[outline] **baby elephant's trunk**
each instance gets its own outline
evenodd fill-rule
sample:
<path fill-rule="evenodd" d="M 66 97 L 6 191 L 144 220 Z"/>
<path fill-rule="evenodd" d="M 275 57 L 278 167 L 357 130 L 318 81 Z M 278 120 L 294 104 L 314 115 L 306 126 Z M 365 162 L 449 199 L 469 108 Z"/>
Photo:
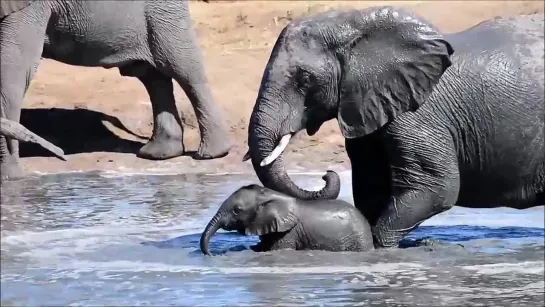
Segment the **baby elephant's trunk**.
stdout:
<path fill-rule="evenodd" d="M 200 247 L 202 252 L 207 255 L 210 255 L 209 250 L 209 241 L 212 236 L 213 236 L 222 225 L 221 218 L 221 214 L 219 211 L 211 220 L 206 227 L 201 236 L 200 243 Z"/>

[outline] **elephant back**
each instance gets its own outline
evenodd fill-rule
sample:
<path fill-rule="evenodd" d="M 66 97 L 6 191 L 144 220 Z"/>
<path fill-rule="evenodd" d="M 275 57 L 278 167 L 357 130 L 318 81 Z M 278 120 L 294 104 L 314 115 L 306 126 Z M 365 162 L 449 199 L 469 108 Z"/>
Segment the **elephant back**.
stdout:
<path fill-rule="evenodd" d="M 20 10 L 31 4 L 34 0 L 0 0 L 0 19 L 1 19 L 8 15 L 12 13 Z"/>

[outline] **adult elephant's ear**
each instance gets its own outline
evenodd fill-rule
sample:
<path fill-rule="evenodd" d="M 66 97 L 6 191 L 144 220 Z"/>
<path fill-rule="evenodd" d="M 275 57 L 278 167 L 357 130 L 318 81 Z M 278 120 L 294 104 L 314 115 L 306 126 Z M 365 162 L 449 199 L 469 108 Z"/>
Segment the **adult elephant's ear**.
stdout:
<path fill-rule="evenodd" d="M 297 225 L 299 221 L 298 217 L 293 212 L 290 208 L 290 202 L 282 200 L 270 200 L 261 204 L 260 204 L 256 211 L 254 219 L 250 221 L 245 231 L 246 235 L 264 235 L 272 233 L 285 232 L 290 230 Z"/>
<path fill-rule="evenodd" d="M 402 9 L 390 7 L 380 7 L 359 11 L 346 13 L 334 24 L 337 28 L 340 38 L 335 44 L 336 55 L 340 63 L 342 74 L 339 89 L 338 121 L 344 137 L 353 138 L 364 136 L 374 131 L 396 118 L 399 114 L 417 109 L 424 103 L 447 68 L 452 64 L 450 58 L 454 51 L 452 47 L 433 26 L 422 18 Z"/>

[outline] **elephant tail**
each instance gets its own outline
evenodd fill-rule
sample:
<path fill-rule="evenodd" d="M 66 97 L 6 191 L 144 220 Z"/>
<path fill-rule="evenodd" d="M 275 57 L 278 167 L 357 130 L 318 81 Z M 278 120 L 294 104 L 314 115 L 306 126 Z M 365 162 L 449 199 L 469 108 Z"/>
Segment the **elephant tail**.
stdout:
<path fill-rule="evenodd" d="M 54 154 L 55 156 L 64 161 L 66 161 L 63 150 L 37 135 L 32 132 L 20 124 L 2 117 L 0 117 L 0 134 L 10 138 L 25 142 L 30 142 L 35 143 L 41 146 Z"/>

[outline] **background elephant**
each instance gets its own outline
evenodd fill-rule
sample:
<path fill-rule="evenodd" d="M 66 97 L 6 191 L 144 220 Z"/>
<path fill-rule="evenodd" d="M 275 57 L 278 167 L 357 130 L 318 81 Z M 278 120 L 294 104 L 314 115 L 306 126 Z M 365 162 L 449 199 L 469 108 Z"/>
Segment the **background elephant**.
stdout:
<path fill-rule="evenodd" d="M 304 128 L 312 136 L 324 121 L 337 118 L 346 143 L 346 149 L 351 162 L 354 202 L 373 227 L 373 236 L 377 247 L 395 246 L 401 238 L 425 220 L 456 205 L 477 208 L 505 206 L 521 209 L 543 204 L 545 184 L 544 123 L 544 70 L 543 14 L 488 20 L 462 32 L 443 35 L 424 19 L 404 10 L 391 7 L 376 7 L 364 10 L 332 11 L 292 22 L 284 28 L 278 38 L 266 67 L 249 125 L 248 155 L 259 178 L 265 186 L 301 199 L 332 198 L 337 192 L 329 182 L 321 191 L 304 191 L 291 181 L 284 168 L 281 154 L 291 136 Z"/>
<path fill-rule="evenodd" d="M 341 200 L 321 200 L 311 201 L 299 200 L 267 188 L 253 184 L 240 188 L 225 200 L 204 230 L 200 241 L 201 251 L 205 254 L 210 254 L 208 246 L 211 236 L 220 228 L 227 230 L 236 230 L 240 233 L 248 235 L 260 235 L 260 242 L 251 248 L 255 251 L 264 251 L 284 249 L 307 250 L 352 251 L 365 251 L 373 249 L 373 244 L 370 226 L 368 222 L 354 206 Z M 325 176 L 334 185 L 340 189 L 340 180 L 337 174 L 329 171 Z"/>
<path fill-rule="evenodd" d="M 118 67 L 121 75 L 137 77 L 146 88 L 152 104 L 154 124 L 151 140 L 137 153 L 140 157 L 152 159 L 167 159 L 184 154 L 183 129 L 174 98 L 172 79 L 176 80 L 188 97 L 195 111 L 201 135 L 200 147 L 194 157 L 200 159 L 218 158 L 227 155 L 231 147 L 223 117 L 215 103 L 207 83 L 200 52 L 190 17 L 187 1 L 67 1 L 63 0 L 49 1 L 0 1 L 0 46 L 1 50 L 0 77 L 0 94 L 1 116 L 19 123 L 23 98 L 40 62 L 40 56 L 72 65 L 85 66 L 95 66 L 107 68 Z M 17 140 L 1 137 L 0 141 L 2 178 L 21 176 L 21 169 L 18 163 L 19 156 Z"/>

